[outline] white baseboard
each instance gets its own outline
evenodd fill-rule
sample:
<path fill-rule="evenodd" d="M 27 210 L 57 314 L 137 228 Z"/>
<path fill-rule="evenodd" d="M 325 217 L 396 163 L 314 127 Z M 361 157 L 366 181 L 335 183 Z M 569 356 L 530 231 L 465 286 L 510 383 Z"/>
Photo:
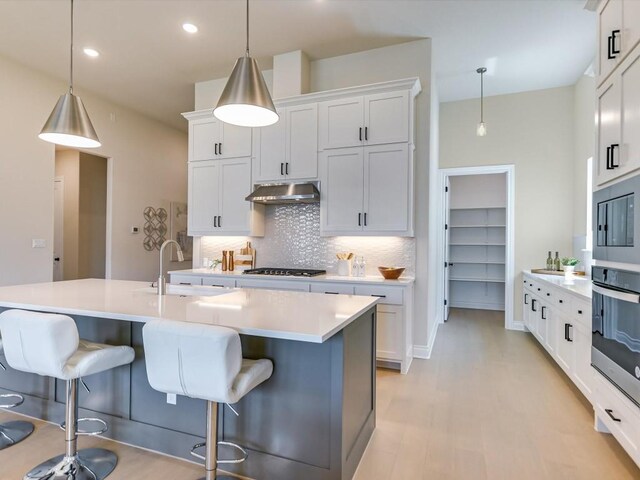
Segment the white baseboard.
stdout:
<path fill-rule="evenodd" d="M 440 320 L 439 317 L 435 323 L 435 327 L 432 332 L 427 345 L 413 345 L 413 357 L 423 359 L 430 359 L 439 326 L 440 326 Z"/>
<path fill-rule="evenodd" d="M 526 331 L 525 327 L 523 322 L 513 322 L 508 328 L 509 330 L 520 331 Z"/>

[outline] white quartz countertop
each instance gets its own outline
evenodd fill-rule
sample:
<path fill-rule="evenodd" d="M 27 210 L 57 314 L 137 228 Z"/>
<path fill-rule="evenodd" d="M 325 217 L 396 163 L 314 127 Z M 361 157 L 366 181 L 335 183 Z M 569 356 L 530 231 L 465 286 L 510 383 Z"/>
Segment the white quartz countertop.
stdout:
<path fill-rule="evenodd" d="M 360 277 L 331 275 L 332 274 L 326 274 L 309 277 L 297 276 L 262 275 L 250 274 L 244 274 L 240 271 L 226 272 L 215 271 L 205 268 L 199 268 L 197 269 L 178 270 L 167 272 L 170 274 L 208 277 L 227 278 L 246 278 L 268 280 L 290 280 L 304 282 L 335 282 L 398 285 L 402 286 L 410 284 L 414 282 L 414 277 L 402 276 L 396 280 L 386 280 L 381 275 Z"/>
<path fill-rule="evenodd" d="M 272 338 L 322 343 L 344 328 L 379 301 L 376 297 L 343 295 L 328 295 L 312 293 L 253 289 L 225 289 L 206 287 L 169 286 L 170 294 L 159 297 L 147 282 L 89 279 L 0 287 L 0 307 L 14 308 L 138 322 L 146 322 L 158 319 L 166 319 L 230 327 L 242 334 Z"/>
<path fill-rule="evenodd" d="M 525 270 L 524 273 L 537 280 L 541 280 L 550 284 L 556 287 L 562 288 L 577 296 L 587 300 L 591 300 L 592 294 L 592 286 L 591 279 L 583 276 L 573 276 L 567 280 L 564 276 L 532 273 L 530 270 Z"/>

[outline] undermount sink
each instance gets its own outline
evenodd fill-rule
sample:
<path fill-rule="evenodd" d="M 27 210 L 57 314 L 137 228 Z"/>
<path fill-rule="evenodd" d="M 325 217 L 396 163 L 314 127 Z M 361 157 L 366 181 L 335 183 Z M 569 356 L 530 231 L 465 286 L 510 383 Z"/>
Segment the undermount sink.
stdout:
<path fill-rule="evenodd" d="M 166 295 L 181 296 L 214 296 L 228 293 L 231 289 L 226 288 L 207 286 L 176 285 L 173 284 L 166 284 Z M 137 290 L 142 293 L 147 293 L 157 295 L 157 287 L 148 287 Z"/>

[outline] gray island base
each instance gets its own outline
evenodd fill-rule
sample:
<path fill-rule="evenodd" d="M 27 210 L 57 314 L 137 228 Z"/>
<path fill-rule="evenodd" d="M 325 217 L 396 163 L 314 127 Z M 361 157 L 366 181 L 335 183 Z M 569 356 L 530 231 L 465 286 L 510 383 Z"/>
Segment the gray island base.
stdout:
<path fill-rule="evenodd" d="M 226 406 L 219 409 L 219 438 L 240 444 L 249 450 L 249 459 L 241 465 L 222 464 L 222 470 L 261 480 L 343 480 L 352 478 L 375 427 L 375 342 L 376 315 L 375 305 L 323 343 L 318 343 L 241 335 L 244 356 L 248 358 L 270 358 L 274 364 L 274 375 L 233 407 L 239 412 L 239 418 Z M 99 416 L 109 423 L 108 438 L 192 461 L 189 452 L 194 444 L 204 440 L 206 424 L 206 402 L 179 396 L 176 405 L 167 403 L 167 396 L 152 389 L 147 381 L 142 336 L 143 323 L 74 315 L 81 337 L 92 341 L 133 346 L 137 352 L 133 364 L 84 378 L 91 392 L 80 389 L 80 416 Z M 64 383 L 53 379 L 8 369 L 0 374 L 0 393 L 19 392 L 25 396 L 25 403 L 14 411 L 55 423 L 64 421 Z M 233 454 L 222 447 L 220 457 Z"/>

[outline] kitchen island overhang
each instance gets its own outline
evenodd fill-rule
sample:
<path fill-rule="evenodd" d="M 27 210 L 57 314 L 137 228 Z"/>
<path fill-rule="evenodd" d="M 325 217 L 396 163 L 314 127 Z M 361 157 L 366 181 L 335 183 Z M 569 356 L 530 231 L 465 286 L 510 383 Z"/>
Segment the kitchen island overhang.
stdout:
<path fill-rule="evenodd" d="M 227 290 L 216 296 L 155 296 L 147 283 L 103 280 L 72 281 L 0 288 L 0 310 L 12 308 L 68 314 L 75 319 L 82 337 L 93 341 L 134 346 L 137 357 L 131 365 L 86 378 L 92 393 L 80 393 L 81 413 L 103 417 L 111 426 L 105 437 L 187 459 L 192 445 L 201 441 L 205 432 L 205 402 L 180 396 L 176 405 L 169 404 L 165 395 L 153 390 L 147 382 L 141 328 L 145 322 L 160 318 L 228 326 L 240 332 L 244 356 L 248 358 L 270 358 L 274 363 L 274 376 L 237 404 L 238 418 L 227 408 L 220 408 L 219 438 L 244 445 L 250 452 L 249 461 L 237 466 L 223 465 L 226 470 L 257 479 L 347 479 L 352 477 L 375 427 L 375 378 L 376 298 L 257 290 Z M 0 390 L 23 392 L 27 401 L 15 411 L 59 423 L 64 417 L 64 391 L 62 382 L 9 369 L 0 374 Z"/>

